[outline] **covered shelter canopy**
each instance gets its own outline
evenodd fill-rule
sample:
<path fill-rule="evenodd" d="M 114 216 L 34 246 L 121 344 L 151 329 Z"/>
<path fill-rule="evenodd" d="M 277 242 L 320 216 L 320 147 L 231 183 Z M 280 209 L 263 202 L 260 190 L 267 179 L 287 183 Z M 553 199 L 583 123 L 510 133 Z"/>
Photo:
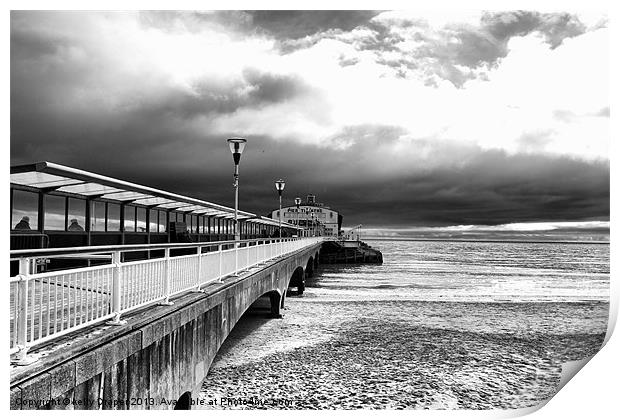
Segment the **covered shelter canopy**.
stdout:
<path fill-rule="evenodd" d="M 125 204 L 135 204 L 157 209 L 185 212 L 197 215 L 227 218 L 234 218 L 234 209 L 206 201 L 169 192 L 109 177 L 61 165 L 49 162 L 41 162 L 32 164 L 20 165 L 11 167 L 10 181 L 12 185 L 24 186 L 37 191 L 46 192 L 56 191 L 74 195 L 87 199 L 100 199 L 115 200 Z M 257 218 L 255 214 L 238 210 L 238 220 Z"/>
<path fill-rule="evenodd" d="M 260 216 L 252 219 L 249 221 L 252 222 L 259 223 L 265 225 L 279 227 L 279 221 L 264 216 Z M 281 224 L 282 228 L 286 228 L 298 230 L 303 230 L 303 228 L 299 226 L 285 222 L 283 221 Z"/>

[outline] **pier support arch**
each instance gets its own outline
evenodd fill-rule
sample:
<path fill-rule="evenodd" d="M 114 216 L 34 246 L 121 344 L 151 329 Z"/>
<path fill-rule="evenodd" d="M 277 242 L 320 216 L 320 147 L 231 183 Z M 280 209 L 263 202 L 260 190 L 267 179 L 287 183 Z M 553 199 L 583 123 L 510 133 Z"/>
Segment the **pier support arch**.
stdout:
<path fill-rule="evenodd" d="M 281 293 L 277 290 L 272 290 L 272 291 L 265 293 L 258 298 L 250 305 L 246 311 L 250 309 L 258 313 L 264 313 L 267 317 L 272 318 L 280 318 L 281 316 L 280 309 L 283 308 L 283 298 Z"/>
<path fill-rule="evenodd" d="M 187 392 L 183 393 L 179 399 L 177 401 L 174 407 L 174 410 L 190 410 L 191 408 L 191 392 Z"/>
<path fill-rule="evenodd" d="M 287 290 L 288 289 L 295 288 L 297 289 L 297 294 L 301 295 L 305 289 L 305 271 L 303 267 L 297 267 L 294 271 L 290 278 Z"/>

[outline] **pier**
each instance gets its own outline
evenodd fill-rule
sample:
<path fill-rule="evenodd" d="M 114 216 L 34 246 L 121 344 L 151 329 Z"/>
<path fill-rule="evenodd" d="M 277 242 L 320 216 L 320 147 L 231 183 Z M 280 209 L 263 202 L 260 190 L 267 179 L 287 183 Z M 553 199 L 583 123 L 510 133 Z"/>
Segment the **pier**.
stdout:
<path fill-rule="evenodd" d="M 359 241 L 330 234 L 338 230 L 343 217 L 335 211 L 309 199 L 302 217 L 282 220 L 282 210 L 269 218 L 235 208 L 48 162 L 11 167 L 11 240 L 9 290 L 10 302 L 10 396 L 12 409 L 93 409 L 188 408 L 188 402 L 199 389 L 219 348 L 244 312 L 252 306 L 268 306 L 267 316 L 279 318 L 287 295 L 304 293 L 306 278 L 312 276 L 324 254 L 331 255 L 334 247 L 345 250 L 347 262 L 351 251 L 355 262 L 376 262 L 376 252 Z"/>
<path fill-rule="evenodd" d="M 383 264 L 383 257 L 381 252 L 372 248 L 367 244 L 360 240 L 332 240 L 327 242 L 324 246 L 320 262 L 323 264 L 349 264 L 364 263 Z"/>
<path fill-rule="evenodd" d="M 23 272 L 11 280 L 11 348 L 14 363 L 10 371 L 11 409 L 131 409 L 158 408 L 188 408 L 188 401 L 199 389 L 219 348 L 244 312 L 258 300 L 269 300 L 271 317 L 278 317 L 284 305 L 287 289 L 295 288 L 302 292 L 307 273 L 312 273 L 318 262 L 324 237 L 311 237 L 194 244 L 170 244 L 147 247 L 125 246 L 110 248 L 81 250 L 69 249 L 14 251 L 11 256 L 19 259 Z M 86 254 L 92 255 L 111 255 L 112 263 L 92 267 L 29 275 L 28 268 L 34 259 Z M 123 255 L 130 252 L 164 250 L 165 257 L 123 263 Z M 172 250 L 193 251 L 191 255 L 169 256 Z M 96 401 L 91 406 L 84 405 L 84 401 Z"/>

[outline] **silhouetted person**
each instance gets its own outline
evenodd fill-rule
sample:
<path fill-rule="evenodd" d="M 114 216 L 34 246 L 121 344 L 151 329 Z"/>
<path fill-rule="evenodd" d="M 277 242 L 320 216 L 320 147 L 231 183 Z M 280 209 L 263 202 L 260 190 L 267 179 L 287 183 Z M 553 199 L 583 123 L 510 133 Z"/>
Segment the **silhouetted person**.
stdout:
<path fill-rule="evenodd" d="M 77 219 L 71 219 L 71 223 L 68 228 L 68 231 L 78 231 L 82 232 L 84 231 L 83 227 L 80 226 Z"/>
<path fill-rule="evenodd" d="M 29 220 L 30 220 L 28 216 L 23 216 L 21 220 L 16 225 L 14 228 L 14 230 L 32 230 L 29 224 Z"/>
<path fill-rule="evenodd" d="M 192 237 L 191 239 L 190 231 L 186 229 L 185 231 L 180 232 L 177 234 L 178 242 L 183 242 L 181 243 L 189 242 L 193 242 Z"/>

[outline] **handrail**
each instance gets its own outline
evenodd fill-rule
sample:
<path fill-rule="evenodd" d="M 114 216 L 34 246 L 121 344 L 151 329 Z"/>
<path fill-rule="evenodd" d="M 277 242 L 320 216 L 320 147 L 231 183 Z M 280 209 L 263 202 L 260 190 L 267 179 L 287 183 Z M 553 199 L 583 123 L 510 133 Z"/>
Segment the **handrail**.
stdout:
<path fill-rule="evenodd" d="M 243 244 L 251 242 L 262 241 L 284 242 L 306 238 L 286 238 L 260 238 L 239 240 L 203 242 L 167 243 L 151 244 L 108 245 L 94 246 L 71 247 L 57 248 L 42 248 L 32 249 L 10 250 L 10 259 L 16 259 L 26 257 L 38 257 L 57 256 L 84 252 L 93 253 L 100 253 L 120 251 L 122 252 L 135 251 L 142 251 L 166 249 L 191 248 L 196 247 L 227 245 L 233 245 L 236 243 Z"/>
<path fill-rule="evenodd" d="M 132 245 L 23 250 L 10 251 L 12 258 L 19 260 L 19 275 L 9 278 L 10 314 L 10 354 L 16 353 L 15 362 L 22 365 L 33 363 L 34 358 L 27 354 L 30 347 L 44 343 L 71 332 L 105 321 L 112 325 L 120 325 L 127 321 L 121 320 L 123 314 L 152 304 L 169 305 L 173 303 L 170 299 L 190 291 L 199 291 L 204 286 L 271 260 L 322 242 L 326 239 L 322 237 L 305 237 L 301 238 L 264 238 L 228 241 L 193 243 Z M 111 262 L 107 264 L 39 273 L 33 271 L 34 263 L 40 256 L 67 255 L 78 255 L 81 251 L 84 259 L 96 253 L 111 253 Z M 163 248 L 165 256 L 124 262 L 122 256 L 123 252 L 145 251 Z M 170 250 L 179 248 L 194 249 L 193 253 L 182 256 L 172 256 Z M 202 247 L 212 248 L 204 253 Z"/>

